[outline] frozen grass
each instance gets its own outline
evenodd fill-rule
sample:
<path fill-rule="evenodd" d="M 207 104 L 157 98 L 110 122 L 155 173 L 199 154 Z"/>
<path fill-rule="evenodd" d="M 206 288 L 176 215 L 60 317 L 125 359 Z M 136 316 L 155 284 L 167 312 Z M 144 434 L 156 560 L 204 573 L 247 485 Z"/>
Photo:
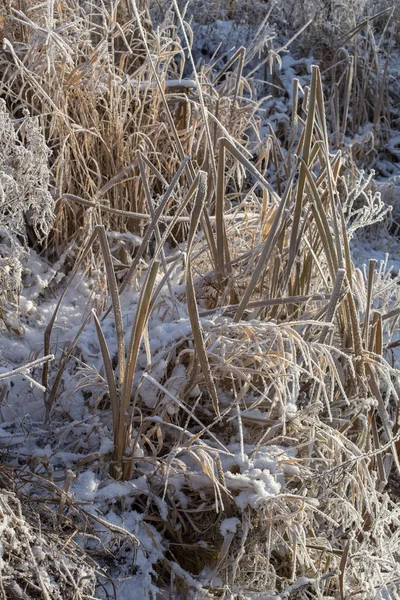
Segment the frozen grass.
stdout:
<path fill-rule="evenodd" d="M 392 135 L 391 119 L 398 118 L 393 93 L 388 84 L 389 56 L 396 34 L 384 30 L 377 50 L 370 20 L 348 36 L 346 48 L 325 56 L 323 67 L 302 63 L 279 70 L 288 48 L 277 43 L 267 20 L 246 46 L 228 54 L 224 67 L 217 56 L 198 63 L 190 28 L 176 1 L 157 27 L 153 27 L 147 6 L 132 1 L 106 4 L 68 1 L 7 8 L 0 68 L 5 101 L 17 128 L 21 109 L 39 117 L 52 154 L 51 183 L 57 201 L 55 226 L 48 239 L 47 257 L 59 259 L 65 276 L 61 283 L 42 283 L 38 311 L 46 320 L 25 319 L 25 325 L 43 334 L 41 347 L 30 348 L 39 362 L 21 365 L 24 377 L 36 382 L 34 393 L 3 384 L 5 465 L 12 470 L 17 492 L 28 504 L 38 502 L 45 522 L 51 514 L 61 534 L 74 533 L 89 565 L 99 564 L 96 597 L 155 598 L 158 593 L 173 597 L 225 597 L 344 598 L 396 597 L 400 576 L 399 510 L 387 482 L 399 477 L 399 372 L 391 357 L 398 343 L 399 280 L 373 258 L 363 272 L 352 262 L 351 249 L 361 238 L 358 232 L 375 228 L 394 240 L 389 197 L 359 168 L 371 166 L 364 145 L 372 140 L 381 154 Z M 12 419 L 13 406 L 35 403 L 36 417 L 26 436 L 22 414 Z M 59 598 L 46 578 L 37 582 L 43 598 Z M 59 337 L 60 318 L 69 308 L 73 317 Z M 29 370 L 43 362 L 41 383 Z M 16 373 L 5 368 L 0 381 L 14 380 Z M 9 136 L 19 148 L 19 139 L 8 121 Z M 87 283 L 83 292 L 76 287 L 79 276 Z M 42 152 L 43 178 L 49 176 Z"/>
<path fill-rule="evenodd" d="M 79 597 L 83 600 L 92 598 L 96 588 L 96 575 L 94 566 L 88 564 L 83 552 L 70 536 L 63 535 L 58 526 L 47 523 L 43 530 L 38 513 L 31 508 L 28 512 L 21 504 L 21 494 L 14 494 L 14 479 L 12 471 L 1 471 L 1 485 L 5 487 L 0 493 L 1 541 L 0 592 L 3 598 L 21 598 L 66 599 Z"/>

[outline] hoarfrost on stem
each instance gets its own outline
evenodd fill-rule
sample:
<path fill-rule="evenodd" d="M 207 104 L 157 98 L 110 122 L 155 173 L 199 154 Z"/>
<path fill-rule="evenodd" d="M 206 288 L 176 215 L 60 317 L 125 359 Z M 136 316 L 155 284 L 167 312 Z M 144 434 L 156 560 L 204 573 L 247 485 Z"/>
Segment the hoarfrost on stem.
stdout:
<path fill-rule="evenodd" d="M 49 233 L 54 219 L 54 200 L 49 190 L 50 171 L 48 161 L 51 153 L 40 130 L 39 119 L 29 117 L 28 111 L 24 111 L 24 117 L 18 129 L 10 117 L 4 100 L 0 100 L 0 289 L 2 300 L 18 303 L 23 267 L 28 255 L 27 232 L 27 223 L 31 224 L 39 242 L 43 242 Z"/>

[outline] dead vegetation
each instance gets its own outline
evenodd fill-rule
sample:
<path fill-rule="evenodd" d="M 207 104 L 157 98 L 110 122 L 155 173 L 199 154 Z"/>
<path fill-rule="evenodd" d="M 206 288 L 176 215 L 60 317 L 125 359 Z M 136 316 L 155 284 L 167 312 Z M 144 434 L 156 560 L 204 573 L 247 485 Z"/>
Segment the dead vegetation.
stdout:
<path fill-rule="evenodd" d="M 38 536 L 45 563 L 38 564 L 32 544 L 33 530 L 25 528 L 18 498 L 5 492 L 0 496 L 7 532 L 1 566 L 5 598 L 13 597 L 9 579 L 19 560 L 33 566 L 37 577 L 30 588 L 23 576 L 19 585 L 24 593 L 43 598 L 87 598 L 121 594 L 118 579 L 136 575 L 144 597 L 238 597 L 259 593 L 286 598 L 397 598 L 400 575 L 399 508 L 387 492 L 387 481 L 400 475 L 399 372 L 391 358 L 397 343 L 399 280 L 371 258 L 364 274 L 351 260 L 351 241 L 357 230 L 379 225 L 384 232 L 391 227 L 386 193 L 359 169 L 371 166 L 371 148 L 379 153 L 392 136 L 391 119 L 397 118 L 386 72 L 395 32 L 383 30 L 380 50 L 375 44 L 372 19 L 346 33 L 349 44 L 332 55 L 330 64 L 292 78 L 291 87 L 279 96 L 279 68 L 287 47 L 276 46 L 267 20 L 262 24 L 248 48 L 240 48 L 222 64 L 217 56 L 199 66 L 192 52 L 192 30 L 175 1 L 158 27 L 153 26 L 148 6 L 133 1 L 104 3 L 47 1 L 5 6 L 0 70 L 3 98 L 17 128 L 24 110 L 39 119 L 52 154 L 50 185 L 57 202 L 55 224 L 44 250 L 50 260 L 65 255 L 66 276 L 56 291 L 57 305 L 46 325 L 41 352 L 42 378 L 38 386 L 50 450 L 73 448 L 72 471 L 77 478 L 99 478 L 86 518 L 101 524 L 102 535 L 86 535 L 77 486 L 65 476 L 63 485 L 56 482 L 48 459 L 25 456 L 23 495 L 36 489 L 44 515 L 53 514 L 60 532 L 77 518 L 79 538 L 65 561 L 51 560 L 55 542 Z M 61 349 L 55 338 L 56 321 L 76 280 L 84 275 L 91 279 L 93 295 L 78 327 Z M 67 376 L 76 380 L 74 399 L 90 406 L 92 440 L 99 430 L 108 443 L 89 443 L 68 410 Z M 94 588 L 94 564 L 100 565 L 116 584 Z M 281 102 L 288 108 L 278 127 L 266 126 Z M 96 367 L 92 367 L 85 347 L 87 335 L 96 348 Z M 263 76 L 274 93 L 262 99 L 258 79 Z M 11 552 L 13 534 L 29 556 Z M 107 547 L 103 535 L 129 539 Z M 4 385 L 1 400 L 12 404 L 12 391 Z M 16 459 L 9 447 L 3 462 L 13 465 Z M 6 372 L 0 379 L 8 381 L 16 373 Z M 85 566 L 79 547 L 87 553 Z"/>
<path fill-rule="evenodd" d="M 96 588 L 97 579 L 94 566 L 88 564 L 86 557 L 82 560 L 82 552 L 76 543 L 72 543 L 72 536 L 63 536 L 58 525 L 51 528 L 44 526 L 38 513 L 33 510 L 25 511 L 17 494 L 12 489 L 16 482 L 1 471 L 2 485 L 0 490 L 1 546 L 0 597 L 5 600 L 10 599 L 26 600 L 30 598 L 57 599 L 62 600 L 75 597 L 86 599 L 92 598 Z M 2 487 L 7 483 L 7 488 Z"/>

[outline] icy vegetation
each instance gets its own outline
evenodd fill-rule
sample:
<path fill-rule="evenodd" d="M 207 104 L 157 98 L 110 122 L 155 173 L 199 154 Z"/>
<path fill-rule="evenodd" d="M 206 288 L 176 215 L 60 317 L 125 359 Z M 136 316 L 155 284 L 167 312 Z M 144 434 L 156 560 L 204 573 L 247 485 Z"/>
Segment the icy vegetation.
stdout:
<path fill-rule="evenodd" d="M 8 1 L 1 6 L 0 99 L 0 599 L 91 600 L 229 599 L 234 600 L 395 600 L 400 598 L 400 84 L 400 6 L 363 0 L 218 1 L 112 0 Z"/>

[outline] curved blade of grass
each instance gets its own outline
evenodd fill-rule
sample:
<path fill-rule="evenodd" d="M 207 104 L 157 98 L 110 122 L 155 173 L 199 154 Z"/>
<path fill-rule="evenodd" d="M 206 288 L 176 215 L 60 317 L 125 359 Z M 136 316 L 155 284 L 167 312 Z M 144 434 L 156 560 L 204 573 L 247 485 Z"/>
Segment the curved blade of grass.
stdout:
<path fill-rule="evenodd" d="M 108 347 L 100 322 L 94 309 L 91 310 L 93 315 L 103 360 L 108 387 L 113 419 L 113 423 L 114 441 L 117 437 L 117 433 L 119 410 L 119 397 L 115 381 L 114 369 L 113 369 Z"/>
<path fill-rule="evenodd" d="M 335 185 L 336 181 L 333 172 L 333 170 L 329 155 L 329 142 L 324 103 L 323 89 L 320 70 L 316 71 L 316 92 L 317 113 L 319 126 L 322 133 L 323 141 L 323 150 L 326 166 L 326 180 L 331 209 L 331 214 L 335 239 L 338 264 L 339 268 L 343 268 L 343 260 L 341 243 L 339 230 L 340 231 L 335 202 L 334 193 Z"/>
<path fill-rule="evenodd" d="M 240 46 L 235 52 L 232 56 L 224 66 L 217 74 L 213 79 L 213 84 L 216 84 L 222 76 L 226 74 L 233 64 L 240 59 L 241 60 L 243 60 L 245 56 L 246 51 L 244 47 Z"/>
<path fill-rule="evenodd" d="M 122 461 L 127 443 L 127 428 L 128 410 L 130 402 L 133 381 L 135 373 L 137 359 L 145 325 L 149 317 L 149 309 L 151 297 L 160 263 L 155 261 L 149 269 L 146 280 L 141 292 L 131 333 L 127 356 L 125 380 L 122 388 L 120 408 L 118 419 L 118 438 L 115 445 L 115 458 L 117 463 Z M 123 465 L 120 463 L 120 473 L 123 477 Z"/>
<path fill-rule="evenodd" d="M 337 306 L 341 296 L 341 291 L 343 283 L 345 276 L 345 269 L 338 269 L 335 282 L 325 318 L 325 321 L 329 323 L 333 322 Z M 328 327 L 324 327 L 320 335 L 319 342 L 320 344 L 324 343 L 324 342 L 329 330 Z"/>
<path fill-rule="evenodd" d="M 337 41 L 338 44 L 343 44 L 346 42 L 363 29 L 367 25 L 374 20 L 379 18 L 384 15 L 388 13 L 393 12 L 394 8 L 393 6 L 385 9 L 366 19 L 346 33 L 341 37 Z"/>
<path fill-rule="evenodd" d="M 155 216 L 152 198 L 144 164 L 143 157 L 140 151 L 138 149 L 137 154 L 137 159 L 139 166 L 143 188 L 144 188 L 148 207 L 152 220 L 155 224 L 154 228 L 157 245 L 160 247 L 161 261 L 165 274 L 168 271 L 167 266 L 164 249 L 163 245 L 161 245 L 161 239 L 159 227 L 158 223 L 155 219 Z M 169 279 L 167 279 L 167 283 L 171 299 L 174 299 L 174 295 L 172 289 Z"/>
<path fill-rule="evenodd" d="M 300 157 L 301 164 L 304 166 L 304 173 L 311 192 L 313 197 L 314 202 L 311 208 L 314 218 L 316 222 L 321 241 L 323 245 L 332 280 L 334 280 L 338 265 L 337 257 L 335 247 L 332 239 L 332 235 L 326 214 L 326 211 L 322 203 L 318 190 L 308 166 L 304 162 Z"/>
<path fill-rule="evenodd" d="M 214 410 L 217 416 L 220 416 L 218 395 L 212 375 L 207 356 L 207 351 L 205 346 L 201 323 L 199 316 L 192 276 L 191 271 L 191 260 L 190 255 L 192 246 L 206 198 L 207 192 L 207 176 L 205 172 L 200 171 L 198 190 L 192 216 L 187 244 L 187 253 L 188 257 L 186 267 L 186 292 L 189 316 L 194 340 L 195 347 L 211 398 Z"/>
<path fill-rule="evenodd" d="M 103 225 L 96 226 L 96 231 L 98 235 L 106 270 L 107 279 L 111 297 L 114 315 L 116 331 L 118 352 L 119 378 L 120 385 L 123 384 L 125 373 L 125 351 L 124 330 L 122 318 L 122 312 L 120 302 L 120 294 L 119 294 L 113 266 L 112 259 L 107 236 Z"/>
<path fill-rule="evenodd" d="M 274 189 L 268 182 L 261 174 L 257 169 L 229 139 L 225 137 L 221 137 L 218 142 L 219 144 L 223 144 L 227 150 L 231 153 L 233 157 L 237 159 L 251 174 L 270 194 L 272 199 L 279 205 L 280 199 Z"/>
<path fill-rule="evenodd" d="M 306 176 L 305 170 L 303 164 L 308 165 L 310 156 L 315 117 L 316 101 L 317 74 L 319 70 L 317 66 L 312 65 L 311 86 L 308 101 L 308 108 L 304 138 L 302 150 L 302 157 L 303 161 L 300 167 L 299 179 L 297 189 L 297 193 L 294 211 L 292 227 L 289 250 L 289 255 L 287 269 L 289 274 L 294 262 L 296 254 L 298 233 L 303 203 L 303 195 L 305 186 Z"/>
<path fill-rule="evenodd" d="M 210 394 L 214 410 L 217 416 L 220 415 L 218 395 L 209 364 L 200 321 L 191 272 L 191 261 L 188 260 L 186 272 L 186 291 L 189 316 L 192 328 L 195 347 L 198 355 L 203 374 L 205 378 L 208 390 Z"/>
<path fill-rule="evenodd" d="M 49 419 L 52 407 L 54 403 L 59 385 L 60 385 L 66 366 L 72 355 L 72 353 L 76 346 L 83 331 L 91 317 L 91 312 L 86 318 L 85 318 L 78 331 L 67 350 L 63 359 L 61 362 L 57 372 L 51 389 L 48 397 L 46 400 L 46 422 Z"/>

